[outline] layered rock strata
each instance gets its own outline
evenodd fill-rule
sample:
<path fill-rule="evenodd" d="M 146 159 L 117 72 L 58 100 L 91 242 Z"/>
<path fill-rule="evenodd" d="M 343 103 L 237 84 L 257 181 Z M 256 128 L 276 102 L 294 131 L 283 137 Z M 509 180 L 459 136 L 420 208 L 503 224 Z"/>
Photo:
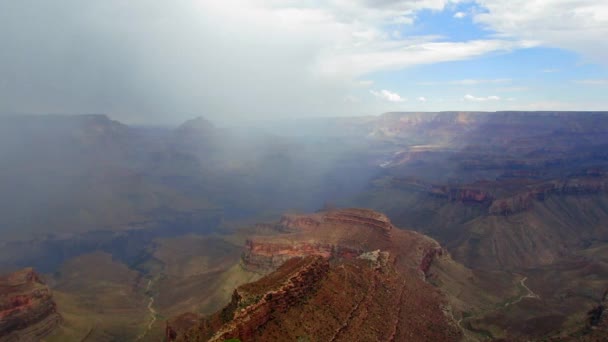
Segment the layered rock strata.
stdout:
<path fill-rule="evenodd" d="M 279 223 L 285 232 L 274 236 L 253 237 L 247 242 L 242 261 L 245 268 L 266 273 L 259 281 L 241 286 L 235 290 L 230 303 L 222 310 L 211 316 L 201 317 L 191 314 L 185 314 L 167 322 L 166 337 L 168 341 L 221 341 L 232 338 L 248 341 L 298 340 L 323 341 L 379 340 L 394 341 L 419 340 L 458 340 L 462 335 L 454 320 L 445 313 L 446 301 L 442 294 L 425 280 L 432 275 L 431 266 L 437 259 L 447 254 L 435 240 L 414 232 L 395 229 L 386 216 L 370 210 L 356 209 L 344 209 L 305 215 L 287 215 Z"/>
<path fill-rule="evenodd" d="M 61 319 L 49 288 L 32 269 L 28 268 L 0 278 L 0 341 L 4 342 L 13 341 L 33 341 L 38 340 L 47 335 L 60 323 Z"/>

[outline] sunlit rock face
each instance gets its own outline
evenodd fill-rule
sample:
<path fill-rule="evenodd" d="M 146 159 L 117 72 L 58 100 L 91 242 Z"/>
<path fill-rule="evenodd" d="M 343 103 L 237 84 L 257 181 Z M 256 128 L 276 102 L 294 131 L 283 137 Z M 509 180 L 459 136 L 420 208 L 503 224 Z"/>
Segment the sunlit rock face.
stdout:
<path fill-rule="evenodd" d="M 297 340 L 298 336 L 307 336 L 312 340 L 334 341 L 367 340 L 387 340 L 404 341 L 409 338 L 418 339 L 457 340 L 461 335 L 452 318 L 445 313 L 446 300 L 439 290 L 425 281 L 433 274 L 432 265 L 439 259 L 450 259 L 437 242 L 421 234 L 395 228 L 385 214 L 363 209 L 341 209 L 306 215 L 285 215 L 278 224 L 280 235 L 253 237 L 247 241 L 241 264 L 247 269 L 268 274 L 258 281 L 238 287 L 233 294 L 232 301 L 222 311 L 210 316 L 197 318 L 191 314 L 184 314 L 169 321 L 166 331 L 166 339 L 178 341 L 221 341 L 231 338 L 238 338 L 244 341 Z"/>
<path fill-rule="evenodd" d="M 0 277 L 0 341 L 33 341 L 38 340 L 51 333 L 61 320 L 50 290 L 32 269 L 26 269 L 4 276 Z"/>

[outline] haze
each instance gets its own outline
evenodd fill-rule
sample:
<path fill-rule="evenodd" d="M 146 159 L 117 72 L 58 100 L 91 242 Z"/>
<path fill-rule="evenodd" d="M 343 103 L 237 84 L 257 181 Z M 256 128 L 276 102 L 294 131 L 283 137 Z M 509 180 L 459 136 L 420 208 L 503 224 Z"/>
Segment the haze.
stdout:
<path fill-rule="evenodd" d="M 608 0 L 0 0 L 0 341 L 88 342 L 129 341 L 213 342 L 332 341 L 456 342 L 507 341 L 608 341 L 608 55 Z"/>
<path fill-rule="evenodd" d="M 600 1 L 576 0 L 501 1 L 497 0 L 458 1 L 436 0 L 404 1 L 333 0 L 329 1 L 289 0 L 165 1 L 38 1 L 34 0 L 0 1 L 0 113 L 103 113 L 123 122 L 145 124 L 176 123 L 201 115 L 217 122 L 305 117 L 370 115 L 393 110 L 422 111 L 455 110 L 598 110 L 606 108 L 607 68 L 608 3 Z"/>

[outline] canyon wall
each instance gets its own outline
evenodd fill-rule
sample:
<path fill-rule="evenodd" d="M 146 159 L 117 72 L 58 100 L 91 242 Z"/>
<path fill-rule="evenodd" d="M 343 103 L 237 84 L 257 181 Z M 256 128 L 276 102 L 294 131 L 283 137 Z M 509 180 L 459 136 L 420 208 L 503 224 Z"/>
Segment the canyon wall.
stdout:
<path fill-rule="evenodd" d="M 25 269 L 0 278 L 0 341 L 4 342 L 13 341 L 35 341 L 47 335 L 60 323 L 61 319 L 49 288 L 32 269 Z"/>

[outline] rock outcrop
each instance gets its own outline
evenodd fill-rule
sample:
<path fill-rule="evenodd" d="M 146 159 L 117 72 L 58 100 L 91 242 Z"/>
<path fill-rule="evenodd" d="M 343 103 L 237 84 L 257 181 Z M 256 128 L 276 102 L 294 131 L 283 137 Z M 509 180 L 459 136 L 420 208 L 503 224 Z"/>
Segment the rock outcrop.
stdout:
<path fill-rule="evenodd" d="M 492 181 L 486 181 L 469 184 L 449 185 L 438 185 L 411 178 L 395 178 L 391 179 L 391 185 L 398 188 L 426 193 L 433 197 L 445 199 L 452 202 L 459 202 L 465 204 L 472 204 L 483 205 L 489 215 L 510 215 L 531 209 L 536 201 L 543 201 L 550 196 L 562 196 L 585 195 L 604 193 L 608 191 L 608 176 L 597 170 L 590 170 L 587 174 L 559 179 L 542 181 L 531 179 L 513 180 L 509 178 Z"/>
<path fill-rule="evenodd" d="M 402 250 L 395 255 L 407 254 L 408 258 L 401 259 L 410 262 L 411 268 L 423 271 L 424 267 L 419 267 L 424 263 L 429 263 L 429 255 L 435 255 L 433 251 L 442 249 L 436 241 L 417 233 L 396 229 L 385 215 L 371 210 L 363 209 L 340 209 L 308 215 L 285 215 L 279 223 L 280 231 L 286 232 L 277 236 L 263 236 L 250 238 L 246 243 L 246 250 L 243 254 L 242 259 L 243 266 L 248 270 L 265 274 L 275 270 L 285 261 L 294 257 L 303 257 L 311 255 L 321 256 L 327 259 L 352 259 L 363 253 L 378 249 L 385 250 L 398 249 L 398 241 L 403 241 L 404 247 L 412 243 L 416 246 L 408 250 Z"/>
<path fill-rule="evenodd" d="M 28 268 L 0 278 L 0 341 L 33 341 L 38 340 L 47 335 L 59 324 L 61 320 L 50 290 L 32 269 Z"/>
<path fill-rule="evenodd" d="M 588 195 L 608 192 L 608 177 L 590 176 L 592 177 L 578 177 L 546 182 L 527 187 L 513 195 L 494 200 L 488 210 L 489 214 L 494 215 L 509 215 L 528 210 L 532 208 L 535 201 L 543 201 L 549 196 L 559 195 L 563 196 L 580 195 Z"/>
<path fill-rule="evenodd" d="M 191 315 L 185 315 L 167 323 L 166 339 L 170 341 L 223 341 L 235 338 L 245 341 L 293 341 L 300 340 L 323 341 L 401 341 L 418 340 L 457 341 L 462 335 L 458 328 L 447 318 L 442 310 L 444 304 L 439 293 L 418 277 L 408 277 L 396 271 L 388 253 L 383 251 L 371 251 L 352 259 L 330 262 L 319 256 L 289 259 L 276 271 L 256 282 L 239 287 L 234 293 L 232 300 L 222 311 L 202 319 L 195 325 L 183 331 L 184 322 L 191 321 Z"/>
<path fill-rule="evenodd" d="M 242 257 L 243 265 L 247 270 L 260 273 L 266 273 L 276 269 L 289 259 L 296 257 L 304 257 L 314 255 L 328 259 L 333 258 L 350 258 L 358 256 L 361 252 L 360 250 L 324 243 L 299 242 L 297 243 L 266 243 L 253 240 L 246 240 L 246 251 Z"/>
<path fill-rule="evenodd" d="M 396 229 L 385 215 L 370 210 L 356 209 L 343 209 L 304 215 L 287 215 L 280 222 L 283 233 L 272 236 L 253 237 L 247 243 L 242 261 L 246 268 L 268 274 L 256 282 L 241 286 L 235 290 L 230 303 L 222 310 L 211 316 L 197 318 L 192 314 L 185 314 L 167 322 L 166 337 L 169 341 L 223 341 L 230 338 L 238 338 L 244 341 L 311 340 L 326 341 L 380 340 L 393 341 L 420 340 L 458 340 L 462 335 L 452 317 L 445 314 L 446 300 L 438 290 L 426 281 L 436 259 L 447 254 L 436 241 L 418 233 Z"/>
<path fill-rule="evenodd" d="M 179 328 L 185 320 L 190 322 L 192 314 L 186 314 L 179 317 L 166 326 L 166 339 L 170 341 L 179 340 L 194 340 L 201 339 L 211 341 L 223 341 L 230 338 L 238 338 L 244 341 L 248 341 L 252 339 L 258 329 L 269 321 L 275 312 L 285 312 L 292 306 L 303 300 L 313 292 L 321 279 L 325 277 L 329 269 L 328 259 L 318 256 L 310 256 L 306 258 L 296 257 L 288 260 L 275 272 L 258 281 L 240 286 L 234 291 L 231 302 L 220 312 L 204 321 L 200 325 L 188 330 L 179 332 Z"/>

